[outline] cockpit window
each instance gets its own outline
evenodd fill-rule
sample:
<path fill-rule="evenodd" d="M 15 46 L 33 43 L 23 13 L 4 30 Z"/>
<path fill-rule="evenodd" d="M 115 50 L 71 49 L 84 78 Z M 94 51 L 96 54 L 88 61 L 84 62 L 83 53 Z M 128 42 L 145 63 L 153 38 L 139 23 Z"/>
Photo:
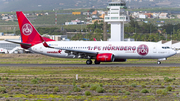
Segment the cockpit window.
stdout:
<path fill-rule="evenodd" d="M 170 47 L 161 47 L 164 49 L 170 49 Z"/>

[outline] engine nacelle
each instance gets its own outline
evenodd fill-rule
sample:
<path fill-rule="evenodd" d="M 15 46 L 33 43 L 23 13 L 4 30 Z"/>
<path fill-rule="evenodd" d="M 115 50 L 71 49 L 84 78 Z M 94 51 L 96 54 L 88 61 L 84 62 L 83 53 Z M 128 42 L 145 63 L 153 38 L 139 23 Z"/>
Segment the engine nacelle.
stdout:
<path fill-rule="evenodd" d="M 126 59 L 115 59 L 114 62 L 126 62 L 128 60 Z"/>
<path fill-rule="evenodd" d="M 96 61 L 101 62 L 114 62 L 115 58 L 113 54 L 111 53 L 101 53 L 103 54 L 98 54 L 96 57 Z"/>

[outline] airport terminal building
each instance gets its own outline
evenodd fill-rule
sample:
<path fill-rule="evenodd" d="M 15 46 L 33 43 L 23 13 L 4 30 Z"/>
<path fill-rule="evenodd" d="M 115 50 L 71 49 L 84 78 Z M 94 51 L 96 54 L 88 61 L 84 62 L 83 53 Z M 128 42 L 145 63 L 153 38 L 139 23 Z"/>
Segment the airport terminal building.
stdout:
<path fill-rule="evenodd" d="M 1 39 L 0 44 L 0 53 L 10 53 L 8 54 L 14 53 L 18 53 L 18 51 L 22 50 L 21 46 L 17 44 L 11 43 L 3 40 L 7 40 L 6 39 L 20 42 L 21 40 L 20 41 L 20 36 L 0 36 L 0 41 Z"/>
<path fill-rule="evenodd" d="M 4 41 L 0 41 L 0 53 L 10 53 L 8 54 L 15 53 L 19 53 L 21 49 L 21 53 L 22 51 L 22 49 L 20 45 L 8 42 Z M 19 40 L 13 40 L 16 41 L 21 41 Z"/>

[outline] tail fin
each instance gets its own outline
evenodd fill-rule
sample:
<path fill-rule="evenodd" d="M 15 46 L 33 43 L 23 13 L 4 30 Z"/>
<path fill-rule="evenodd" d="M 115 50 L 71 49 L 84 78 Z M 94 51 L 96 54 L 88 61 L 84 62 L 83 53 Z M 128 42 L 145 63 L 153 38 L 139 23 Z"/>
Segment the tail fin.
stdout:
<path fill-rule="evenodd" d="M 44 41 L 44 40 L 38 32 L 34 27 L 23 13 L 22 11 L 17 11 L 16 13 L 17 15 L 19 26 L 21 34 L 21 39 L 22 43 L 31 44 L 31 46 L 36 45 L 34 44 L 38 44 L 46 41 Z M 25 47 L 28 48 L 25 46 L 21 45 L 24 49 Z"/>

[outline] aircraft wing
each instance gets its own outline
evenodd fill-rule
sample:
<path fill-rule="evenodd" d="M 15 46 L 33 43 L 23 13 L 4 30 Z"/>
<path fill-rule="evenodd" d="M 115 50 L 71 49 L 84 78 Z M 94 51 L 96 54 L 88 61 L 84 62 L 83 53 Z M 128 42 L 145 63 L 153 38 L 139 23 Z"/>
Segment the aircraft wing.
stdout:
<path fill-rule="evenodd" d="M 97 57 L 95 56 L 99 53 L 97 52 L 93 52 L 82 50 L 77 50 L 68 48 L 70 49 L 68 49 L 57 47 L 53 47 L 49 46 L 45 41 L 43 44 L 43 45 L 48 48 L 58 49 L 61 50 L 65 50 L 65 53 L 73 54 L 74 55 L 78 55 L 84 57 L 88 56 L 95 57 Z"/>

